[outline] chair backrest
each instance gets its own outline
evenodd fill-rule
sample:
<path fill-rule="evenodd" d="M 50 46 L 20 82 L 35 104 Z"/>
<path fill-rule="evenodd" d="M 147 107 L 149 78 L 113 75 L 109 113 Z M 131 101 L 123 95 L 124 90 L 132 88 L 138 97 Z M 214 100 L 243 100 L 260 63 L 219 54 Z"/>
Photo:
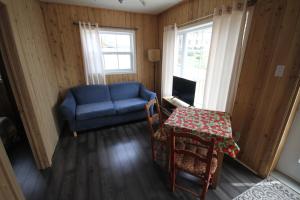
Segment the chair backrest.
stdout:
<path fill-rule="evenodd" d="M 135 98 L 139 97 L 140 92 L 141 84 L 137 82 L 123 82 L 121 83 L 115 83 L 108 86 L 109 88 L 110 94 L 113 101 L 121 100 L 126 99 Z"/>
<path fill-rule="evenodd" d="M 162 128 L 163 124 L 160 108 L 157 97 L 156 98 L 151 100 L 146 104 L 145 105 L 145 110 L 147 114 L 147 119 L 148 125 L 152 135 L 153 135 L 155 131 L 153 127 L 153 126 L 157 121 L 159 124 L 159 128 Z"/>
<path fill-rule="evenodd" d="M 183 129 L 175 130 L 173 129 L 171 133 L 171 164 L 174 165 L 175 161 L 175 156 L 179 154 L 186 155 L 190 156 L 200 161 L 201 162 L 206 163 L 206 170 L 205 175 L 207 176 L 209 175 L 212 163 L 214 149 L 215 139 L 213 138 L 208 141 L 202 139 L 198 136 L 194 134 L 189 130 Z M 193 151 L 185 147 L 187 147 L 203 148 L 207 150 L 206 156 Z M 181 141 L 185 148 L 182 148 L 182 146 L 176 144 L 180 144 Z"/>
<path fill-rule="evenodd" d="M 103 85 L 99 84 L 100 85 L 85 85 L 72 88 L 71 91 L 75 98 L 78 105 L 94 103 L 102 102 L 106 101 L 110 101 L 111 99 L 108 87 L 107 85 Z"/>

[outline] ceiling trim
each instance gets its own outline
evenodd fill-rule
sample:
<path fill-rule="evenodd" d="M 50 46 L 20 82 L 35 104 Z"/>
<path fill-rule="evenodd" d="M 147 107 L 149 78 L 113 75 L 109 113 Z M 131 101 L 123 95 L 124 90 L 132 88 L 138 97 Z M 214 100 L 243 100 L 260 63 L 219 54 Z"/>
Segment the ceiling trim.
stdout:
<path fill-rule="evenodd" d="M 132 0 L 127 0 L 128 2 L 125 1 L 121 4 L 117 1 L 119 0 L 106 0 L 97 2 L 97 0 L 92 1 L 86 0 L 40 0 L 40 2 L 52 4 L 58 4 L 67 5 L 78 6 L 96 8 L 111 10 L 120 11 L 124 12 L 137 13 L 153 15 L 158 15 L 177 5 L 187 1 L 188 0 L 169 0 L 169 1 L 162 4 L 163 0 L 157 1 L 154 5 L 154 0 L 146 0 L 146 6 L 144 6 L 138 1 L 140 0 L 134 0 L 138 2 L 133 4 Z M 150 8 L 147 8 L 147 4 L 149 6 L 148 2 L 152 2 L 150 4 Z M 126 6 L 126 3 L 130 4 Z M 109 1 L 109 3 L 105 2 Z M 157 3 L 158 2 L 158 5 L 156 5 Z M 116 2 L 111 2 L 114 1 Z"/>

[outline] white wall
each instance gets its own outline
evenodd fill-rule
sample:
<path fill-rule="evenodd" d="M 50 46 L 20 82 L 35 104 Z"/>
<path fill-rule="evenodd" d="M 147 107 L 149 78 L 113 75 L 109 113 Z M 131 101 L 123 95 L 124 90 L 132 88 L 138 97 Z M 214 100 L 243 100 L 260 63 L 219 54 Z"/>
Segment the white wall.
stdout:
<path fill-rule="evenodd" d="M 298 109 L 293 123 L 288 136 L 287 141 L 285 145 L 279 161 L 277 165 L 276 169 L 286 175 L 292 178 L 296 181 L 300 183 L 300 163 L 297 162 L 300 158 L 300 109 Z"/>

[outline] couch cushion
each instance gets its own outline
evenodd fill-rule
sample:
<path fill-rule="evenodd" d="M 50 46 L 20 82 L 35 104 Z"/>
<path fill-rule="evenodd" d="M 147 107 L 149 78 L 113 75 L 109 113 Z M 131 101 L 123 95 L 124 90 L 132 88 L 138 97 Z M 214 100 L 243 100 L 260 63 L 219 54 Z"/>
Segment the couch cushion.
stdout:
<path fill-rule="evenodd" d="M 109 101 L 111 100 L 109 91 L 108 86 L 104 85 L 91 85 L 87 86 L 82 86 L 76 87 L 72 89 L 72 93 L 74 94 L 77 104 L 80 105 L 93 103 Z"/>
<path fill-rule="evenodd" d="M 148 102 L 147 101 L 141 98 L 129 98 L 131 99 L 127 99 L 114 101 L 114 105 L 117 112 L 117 113 L 122 114 L 123 114 L 135 111 L 143 110 L 144 109 L 144 105 Z"/>
<path fill-rule="evenodd" d="M 140 83 L 134 82 L 127 82 L 125 83 L 118 83 L 109 85 L 109 89 L 111 97 L 113 101 L 127 99 L 131 98 L 135 98 L 139 97 L 140 85 Z"/>
<path fill-rule="evenodd" d="M 110 101 L 105 101 L 107 102 L 92 103 L 90 104 L 78 105 L 76 111 L 76 119 L 78 120 L 82 120 L 91 119 L 99 117 L 110 116 L 116 114 L 113 103 Z"/>

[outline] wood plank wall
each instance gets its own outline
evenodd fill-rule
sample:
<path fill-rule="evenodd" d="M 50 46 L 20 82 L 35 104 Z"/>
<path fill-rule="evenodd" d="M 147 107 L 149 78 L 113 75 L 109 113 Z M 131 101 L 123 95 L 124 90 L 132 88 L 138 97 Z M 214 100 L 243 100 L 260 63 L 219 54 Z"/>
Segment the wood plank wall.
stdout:
<path fill-rule="evenodd" d="M 101 26 L 112 26 L 128 28 L 137 28 L 136 35 L 137 69 L 137 74 L 107 75 L 107 82 L 110 83 L 126 81 L 140 81 L 148 88 L 153 90 L 153 74 L 154 72 L 153 63 L 149 62 L 147 58 L 147 49 L 158 47 L 157 36 L 157 16 L 152 15 L 132 13 L 126 12 L 95 8 L 47 3 L 41 3 L 50 46 L 55 65 L 55 69 L 60 91 L 63 93 L 71 87 L 85 83 L 84 76 L 84 71 L 82 57 L 82 53 L 80 41 L 79 27 L 72 24 L 75 21 L 81 21 L 97 23 Z"/>
<path fill-rule="evenodd" d="M 58 94 L 58 87 L 54 69 L 54 65 L 49 48 L 46 30 L 44 24 L 42 12 L 38 0 L 0 0 L 0 3 L 4 3 L 3 9 L 7 10 L 10 25 L 3 23 L 4 41 L 11 51 L 7 53 L 7 57 L 12 58 L 10 64 L 11 79 L 14 78 L 16 87 L 14 93 L 18 93 L 20 98 L 18 104 L 24 106 L 19 108 L 21 115 L 26 116 L 23 119 L 26 123 L 28 137 L 34 151 L 35 157 L 40 168 L 45 168 L 51 166 L 51 161 L 58 139 L 58 129 L 55 122 L 55 110 Z M 10 28 L 12 33 L 13 38 L 9 37 L 6 33 L 10 33 Z M 3 20 L 3 16 L 1 16 L 1 21 Z"/>
<path fill-rule="evenodd" d="M 284 123 L 286 123 L 293 101 L 298 89 L 300 62 L 299 58 L 300 52 L 300 1 L 296 0 L 258 0 L 253 18 L 253 22 L 246 51 L 238 89 L 237 97 L 233 114 L 233 124 L 235 129 L 241 132 L 241 138 L 239 143 L 242 150 L 239 157 L 242 161 L 262 175 L 267 175 L 271 168 L 271 165 L 283 133 Z M 274 77 L 275 67 L 280 64 L 286 66 L 284 76 L 280 78 Z"/>
<path fill-rule="evenodd" d="M 234 131 L 240 131 L 241 137 L 239 144 L 241 148 L 241 152 L 238 157 L 242 162 L 262 176 L 266 176 L 269 173 L 276 150 L 282 136 L 285 120 L 289 113 L 292 100 L 296 91 L 299 74 L 300 62 L 299 58 L 300 52 L 300 1 L 294 0 L 258 0 L 254 14 L 240 79 L 233 115 L 233 125 Z M 204 0 L 189 0 L 161 14 L 158 19 L 159 31 L 159 45 L 162 49 L 163 27 L 175 23 L 180 24 L 202 16 L 205 16 L 212 13 L 214 7 L 224 4 L 230 4 L 231 0 L 216 0 L 212 1 Z M 274 77 L 274 71 L 277 64 L 282 64 L 286 65 L 284 76 L 281 78 Z M 157 73 L 161 73 L 161 68 L 159 68 Z M 160 88 L 159 82 L 156 88 Z"/>

